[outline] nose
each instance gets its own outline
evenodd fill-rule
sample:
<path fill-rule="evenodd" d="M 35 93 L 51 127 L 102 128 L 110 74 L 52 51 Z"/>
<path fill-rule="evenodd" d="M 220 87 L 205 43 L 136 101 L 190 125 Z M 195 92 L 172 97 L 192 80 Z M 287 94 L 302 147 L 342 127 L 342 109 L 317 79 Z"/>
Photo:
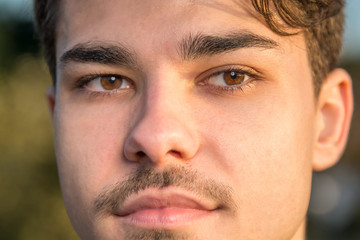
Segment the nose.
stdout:
<path fill-rule="evenodd" d="M 124 155 L 127 160 L 135 162 L 149 161 L 152 165 L 159 166 L 166 165 L 173 161 L 187 161 L 193 158 L 198 150 L 199 144 L 191 117 L 189 104 L 185 104 L 186 100 L 181 92 L 170 86 L 170 90 L 163 86 L 155 88 L 148 88 L 146 95 L 141 98 L 140 110 L 134 124 L 129 133 L 125 141 L 124 148 Z"/>

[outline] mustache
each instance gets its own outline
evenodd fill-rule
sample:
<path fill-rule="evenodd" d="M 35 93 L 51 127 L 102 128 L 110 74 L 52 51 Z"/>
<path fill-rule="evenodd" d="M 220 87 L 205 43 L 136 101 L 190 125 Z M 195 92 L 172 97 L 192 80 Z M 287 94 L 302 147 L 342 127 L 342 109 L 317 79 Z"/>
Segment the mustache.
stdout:
<path fill-rule="evenodd" d="M 103 189 L 95 199 L 94 204 L 95 213 L 101 216 L 105 216 L 114 212 L 123 205 L 126 199 L 131 195 L 149 188 L 154 188 L 161 189 L 172 186 L 181 188 L 197 194 L 198 196 L 210 199 L 217 203 L 219 209 L 235 209 L 236 205 L 233 197 L 233 189 L 230 187 L 203 176 L 196 171 L 188 169 L 182 166 L 176 166 L 169 167 L 160 172 L 149 166 L 141 166 L 124 180 L 118 182 Z"/>

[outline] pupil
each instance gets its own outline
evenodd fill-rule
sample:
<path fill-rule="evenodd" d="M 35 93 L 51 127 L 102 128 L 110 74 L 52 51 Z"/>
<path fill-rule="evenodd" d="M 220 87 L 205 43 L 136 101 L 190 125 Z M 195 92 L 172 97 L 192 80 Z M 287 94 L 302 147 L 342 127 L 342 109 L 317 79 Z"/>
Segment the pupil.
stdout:
<path fill-rule="evenodd" d="M 116 80 L 116 78 L 114 77 L 110 77 L 109 80 L 109 81 L 112 85 Z"/>
<path fill-rule="evenodd" d="M 234 72 L 231 72 L 230 75 L 232 79 L 235 79 L 237 76 L 238 75 Z"/>

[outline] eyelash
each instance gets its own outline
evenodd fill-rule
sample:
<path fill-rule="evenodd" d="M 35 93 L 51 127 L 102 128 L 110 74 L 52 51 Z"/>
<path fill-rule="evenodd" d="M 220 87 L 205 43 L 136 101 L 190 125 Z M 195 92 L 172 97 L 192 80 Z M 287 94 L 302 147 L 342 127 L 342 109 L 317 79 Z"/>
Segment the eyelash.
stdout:
<path fill-rule="evenodd" d="M 229 65 L 231 66 L 226 66 L 219 70 L 218 67 L 215 72 L 210 74 L 209 76 L 203 78 L 198 82 L 205 82 L 212 77 L 217 76 L 223 73 L 228 72 L 235 72 L 243 75 L 247 75 L 250 79 L 246 83 L 232 86 L 220 86 L 209 84 L 205 84 L 202 86 L 210 88 L 215 91 L 219 93 L 223 93 L 224 91 L 227 93 L 235 94 L 235 92 L 239 91 L 244 92 L 244 87 L 251 87 L 255 80 L 256 81 L 261 80 L 260 73 L 250 68 L 246 67 L 235 66 Z"/>
<path fill-rule="evenodd" d="M 261 80 L 260 75 L 257 71 L 247 67 L 233 66 L 226 66 L 221 69 L 217 68 L 213 70 L 215 71 L 209 75 L 207 73 L 206 77 L 200 77 L 201 80 L 197 80 L 197 85 L 208 88 L 220 94 L 225 92 L 226 93 L 234 94 L 238 91 L 244 92 L 244 87 L 251 87 L 255 80 L 256 81 Z M 120 78 L 124 78 L 135 86 L 134 82 L 130 79 L 118 74 L 108 73 L 94 73 L 81 78 L 75 83 L 75 89 L 81 90 L 87 94 L 92 98 L 107 97 L 119 94 L 120 90 L 117 89 L 108 91 L 93 91 L 86 89 L 86 85 L 90 82 L 94 80 L 99 77 L 105 77 L 114 76 Z M 219 75 L 226 72 L 235 72 L 243 75 L 247 75 L 250 79 L 246 83 L 232 86 L 222 86 L 204 83 L 211 78 Z"/>
<path fill-rule="evenodd" d="M 103 97 L 103 98 L 115 95 L 117 95 L 121 90 L 116 89 L 108 91 L 93 91 L 86 89 L 86 85 L 92 81 L 99 77 L 108 77 L 113 76 L 119 78 L 124 78 L 128 81 L 132 83 L 133 83 L 133 81 L 123 76 L 118 74 L 108 73 L 94 73 L 83 77 L 76 81 L 75 85 L 75 89 L 82 91 L 80 92 L 84 92 L 87 94 L 92 98 L 96 98 Z"/>

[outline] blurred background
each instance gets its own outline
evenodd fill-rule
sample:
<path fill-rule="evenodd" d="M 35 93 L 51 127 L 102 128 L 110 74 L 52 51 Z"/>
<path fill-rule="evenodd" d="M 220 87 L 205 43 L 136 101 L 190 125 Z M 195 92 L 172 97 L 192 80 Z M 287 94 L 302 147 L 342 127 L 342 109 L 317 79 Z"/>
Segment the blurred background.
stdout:
<path fill-rule="evenodd" d="M 72 228 L 66 215 L 59 187 L 53 145 L 51 124 L 45 100 L 45 89 L 52 83 L 40 51 L 38 40 L 32 26 L 32 0 L 0 0 L 0 239 L 9 240 L 78 239 Z M 314 174 L 312 196 L 308 216 L 308 240 L 360 240 L 360 91 L 360 0 L 348 0 L 344 52 L 340 65 L 351 74 L 354 82 L 355 104 L 355 111 L 348 146 L 342 159 L 336 166 L 326 171 Z"/>

